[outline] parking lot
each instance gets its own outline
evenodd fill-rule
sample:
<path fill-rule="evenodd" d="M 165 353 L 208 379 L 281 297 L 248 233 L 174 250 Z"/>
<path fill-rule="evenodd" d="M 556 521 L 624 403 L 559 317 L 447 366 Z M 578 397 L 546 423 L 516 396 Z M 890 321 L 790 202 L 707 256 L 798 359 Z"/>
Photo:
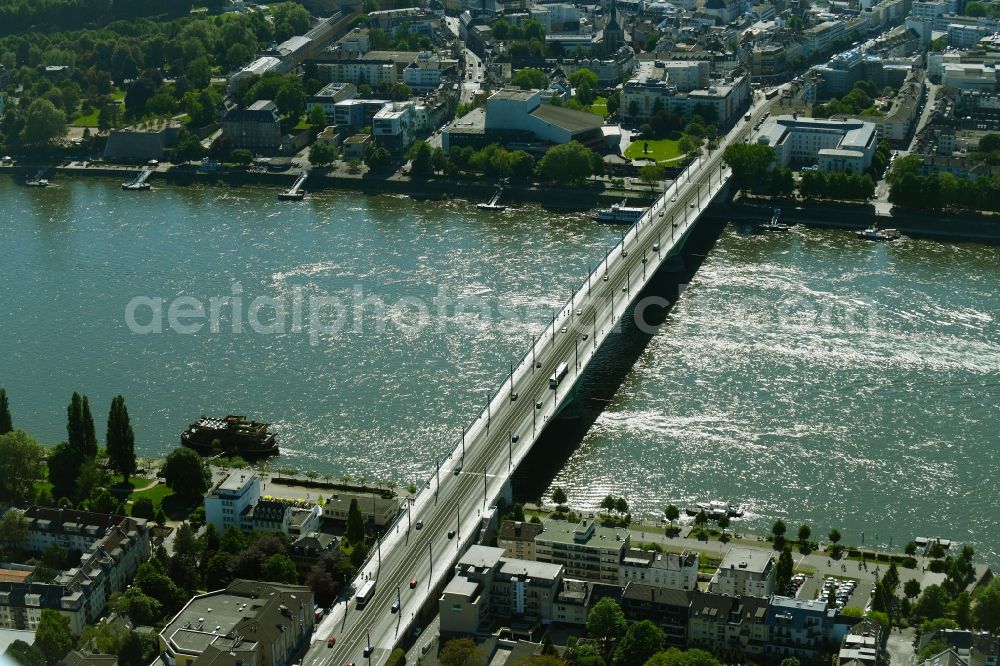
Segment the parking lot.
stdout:
<path fill-rule="evenodd" d="M 836 592 L 838 606 L 864 609 L 869 599 L 873 586 L 871 581 L 867 581 L 844 577 L 822 576 L 818 574 L 810 576 L 798 575 L 804 579 L 795 596 L 800 599 L 809 600 L 819 597 L 826 598 L 829 589 L 833 588 Z"/>

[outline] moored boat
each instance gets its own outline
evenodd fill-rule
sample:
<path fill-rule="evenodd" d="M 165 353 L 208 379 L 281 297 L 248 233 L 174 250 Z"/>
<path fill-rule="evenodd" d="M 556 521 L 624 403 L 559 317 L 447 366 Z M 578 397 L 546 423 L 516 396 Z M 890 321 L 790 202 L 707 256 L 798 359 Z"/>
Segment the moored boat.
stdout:
<path fill-rule="evenodd" d="M 717 519 L 725 515 L 731 518 L 738 518 L 744 515 L 743 507 L 716 500 L 706 502 L 695 503 L 695 507 L 685 509 L 686 514 L 690 516 L 695 516 L 703 510 L 710 519 Z"/>
<path fill-rule="evenodd" d="M 864 240 L 873 241 L 891 241 L 900 238 L 900 232 L 895 229 L 878 229 L 874 224 L 865 230 L 856 232 L 857 237 Z"/>
<path fill-rule="evenodd" d="M 599 209 L 595 215 L 595 219 L 599 222 L 608 223 L 620 223 L 631 224 L 635 222 L 646 212 L 647 208 L 643 207 L 632 207 L 621 204 L 613 204 L 609 209 Z"/>
<path fill-rule="evenodd" d="M 275 434 L 269 431 L 269 423 L 246 421 L 243 416 L 229 415 L 222 419 L 202 416 L 181 433 L 181 443 L 204 455 L 212 455 L 225 454 L 238 455 L 244 458 L 257 458 L 276 455 L 280 452 Z"/>

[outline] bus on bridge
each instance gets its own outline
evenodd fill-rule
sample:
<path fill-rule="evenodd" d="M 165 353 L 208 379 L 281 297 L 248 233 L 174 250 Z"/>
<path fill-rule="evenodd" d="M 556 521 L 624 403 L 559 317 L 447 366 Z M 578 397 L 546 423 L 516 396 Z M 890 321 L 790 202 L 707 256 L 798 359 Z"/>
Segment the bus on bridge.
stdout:
<path fill-rule="evenodd" d="M 569 368 L 565 362 L 560 364 L 550 378 L 549 384 L 552 389 L 556 388 L 567 374 Z"/>
<path fill-rule="evenodd" d="M 367 603 L 372 597 L 374 595 L 375 587 L 375 580 L 370 580 L 363 585 L 356 595 L 356 606 L 359 610 L 364 608 Z"/>

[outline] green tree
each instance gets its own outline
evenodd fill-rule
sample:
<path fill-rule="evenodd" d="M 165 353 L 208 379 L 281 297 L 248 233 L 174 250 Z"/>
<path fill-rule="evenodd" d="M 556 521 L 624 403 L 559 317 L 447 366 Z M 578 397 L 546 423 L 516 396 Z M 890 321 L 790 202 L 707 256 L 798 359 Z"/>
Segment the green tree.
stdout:
<path fill-rule="evenodd" d="M 17 430 L 0 434 L 0 497 L 16 504 L 27 504 L 35 498 L 35 482 L 45 478 L 46 465 L 45 460 L 46 450 L 37 442 L 23 431 Z"/>
<path fill-rule="evenodd" d="M 717 518 L 717 523 L 722 531 L 722 534 L 725 538 L 725 531 L 730 524 L 730 519 L 728 515 L 724 513 Z"/>
<path fill-rule="evenodd" d="M 35 635 L 35 646 L 39 648 L 44 656 L 48 666 L 57 666 L 62 660 L 72 647 L 72 639 L 70 628 L 69 618 L 52 609 L 45 608 L 40 611 L 40 617 Z"/>
<path fill-rule="evenodd" d="M 24 125 L 21 136 L 22 140 L 28 145 L 37 146 L 45 145 L 65 135 L 67 124 L 66 114 L 46 98 L 35 98 L 30 104 L 24 114 Z"/>
<path fill-rule="evenodd" d="M 182 129 L 179 133 L 174 149 L 173 160 L 180 163 L 197 160 L 201 159 L 207 155 L 207 151 L 202 145 L 197 136 L 188 130 Z"/>
<path fill-rule="evenodd" d="M 4 435 L 13 431 L 12 420 L 7 395 L 5 389 L 0 388 L 0 435 Z"/>
<path fill-rule="evenodd" d="M 325 127 L 327 123 L 326 113 L 320 105 L 314 104 L 309 111 L 308 123 L 314 127 Z"/>
<path fill-rule="evenodd" d="M 80 469 L 85 459 L 67 443 L 61 443 L 54 448 L 47 461 L 48 473 L 48 480 L 53 485 L 52 493 L 55 498 L 73 498 L 76 494 L 76 484 Z"/>
<path fill-rule="evenodd" d="M 510 81 L 510 85 L 518 87 L 524 90 L 535 89 L 540 89 L 545 90 L 548 86 L 548 77 L 544 72 L 537 68 L 529 67 L 517 71 L 512 77 Z"/>
<path fill-rule="evenodd" d="M 144 666 L 150 662 L 150 640 L 139 633 L 134 631 L 128 631 L 122 639 L 121 646 L 118 652 L 118 662 L 120 666 Z"/>
<path fill-rule="evenodd" d="M 549 149 L 538 164 L 538 173 L 543 180 L 562 183 L 580 183 L 595 173 L 594 152 L 577 142 L 573 141 L 567 144 L 562 144 Z"/>
<path fill-rule="evenodd" d="M 380 146 L 373 145 L 365 150 L 365 162 L 372 172 L 383 172 L 389 169 L 392 164 L 392 160 L 391 155 L 388 150 Z"/>
<path fill-rule="evenodd" d="M 132 586 L 122 593 L 117 602 L 117 610 L 128 617 L 134 625 L 147 625 L 151 626 L 157 624 L 163 615 L 163 606 L 159 601 L 144 593 L 137 587 Z"/>
<path fill-rule="evenodd" d="M 148 497 L 141 497 L 133 501 L 131 512 L 132 517 L 143 518 L 149 520 L 153 520 L 155 513 L 155 508 L 152 499 Z"/>
<path fill-rule="evenodd" d="M 118 501 L 111 494 L 107 488 L 97 488 L 95 493 L 90 500 L 89 510 L 97 513 L 108 514 L 113 514 L 117 511 L 118 505 Z"/>
<path fill-rule="evenodd" d="M 985 587 L 976 594 L 972 614 L 973 623 L 976 628 L 996 634 L 1000 633 L 1000 579 L 995 578 Z"/>
<path fill-rule="evenodd" d="M 740 189 L 750 189 L 759 190 L 762 186 L 767 175 L 777 160 L 776 153 L 772 147 L 758 144 L 735 143 L 727 146 L 723 154 L 724 161 L 732 170 L 735 185 Z"/>
<path fill-rule="evenodd" d="M 640 170 L 640 180 L 652 188 L 655 184 L 663 180 L 664 176 L 664 168 L 655 164 L 646 164 Z"/>
<path fill-rule="evenodd" d="M 789 657 L 784 659 L 780 662 L 780 666 L 800 666 L 800 662 L 797 658 L 793 657 Z"/>
<path fill-rule="evenodd" d="M 694 522 L 698 527 L 703 527 L 707 524 L 709 519 L 707 513 L 702 508 L 695 517 Z"/>
<path fill-rule="evenodd" d="M 829 532 L 828 537 L 830 541 L 834 544 L 836 544 L 840 541 L 842 537 L 840 532 L 835 528 Z"/>
<path fill-rule="evenodd" d="M 914 599 L 919 596 L 921 588 L 920 582 L 915 579 L 910 579 L 905 582 L 903 587 L 904 595 L 910 599 Z"/>
<path fill-rule="evenodd" d="M 268 557 L 263 561 L 261 569 L 261 579 L 267 581 L 295 584 L 299 582 L 299 576 L 294 562 L 285 555 L 281 554 L 275 554 Z"/>
<path fill-rule="evenodd" d="M 947 605 L 950 600 L 944 588 L 939 585 L 930 585 L 924 589 L 919 599 L 914 607 L 914 614 L 919 618 L 930 620 L 936 619 L 944 616 L 947 610 Z"/>
<path fill-rule="evenodd" d="M 337 150 L 335 146 L 326 141 L 316 141 L 311 146 L 308 155 L 309 162 L 318 165 L 326 165 L 332 163 L 337 157 Z"/>
<path fill-rule="evenodd" d="M 153 598 L 161 604 L 165 613 L 170 614 L 175 613 L 187 599 L 187 595 L 180 589 L 172 579 L 158 569 L 153 561 L 141 564 L 133 580 L 133 586 L 146 595 Z"/>
<path fill-rule="evenodd" d="M 40 649 L 21 640 L 14 640 L 8 647 L 4 654 L 21 666 L 45 666 L 46 663 L 44 655 Z"/>
<path fill-rule="evenodd" d="M 69 446 L 82 458 L 94 458 L 97 453 L 97 446 L 96 433 L 87 397 L 74 392 L 70 403 L 67 408 L 68 418 L 67 426 Z"/>
<path fill-rule="evenodd" d="M 953 618 L 960 628 L 965 629 L 971 629 L 973 624 L 971 595 L 965 591 L 961 591 L 949 604 L 947 613 L 949 617 Z"/>
<path fill-rule="evenodd" d="M 193 450 L 186 448 L 177 448 L 168 455 L 161 470 L 166 484 L 177 496 L 186 501 L 199 501 L 210 486 L 211 474 L 201 457 Z"/>
<path fill-rule="evenodd" d="M 363 518 L 358 504 L 357 499 L 352 499 L 348 512 L 346 532 L 346 537 L 349 543 L 354 544 L 359 544 L 364 540 L 365 530 Z"/>
<path fill-rule="evenodd" d="M 589 69 L 582 66 L 568 77 L 571 84 L 575 87 L 585 84 L 589 85 L 592 89 L 596 89 L 598 85 L 598 75 Z"/>
<path fill-rule="evenodd" d="M 205 580 L 211 583 L 212 587 L 223 587 L 233 580 L 235 565 L 235 558 L 231 553 L 221 550 L 213 555 L 208 561 L 205 567 Z"/>
<path fill-rule="evenodd" d="M 434 152 L 431 146 L 425 141 L 420 140 L 415 142 L 410 148 L 406 157 L 411 161 L 411 173 L 415 175 L 425 177 L 433 174 L 433 158 Z"/>
<path fill-rule="evenodd" d="M 776 547 L 780 547 L 780 544 L 784 542 L 784 537 L 787 528 L 783 520 L 779 518 L 775 522 L 772 527 L 772 533 Z"/>
<path fill-rule="evenodd" d="M 305 112 L 308 98 L 301 83 L 297 77 L 293 77 L 284 81 L 278 89 L 274 97 L 274 101 L 280 114 L 284 117 L 290 119 L 297 119 Z"/>
<path fill-rule="evenodd" d="M 811 528 L 806 524 L 802 524 L 798 529 L 798 541 L 803 544 L 809 540 L 811 533 Z"/>
<path fill-rule="evenodd" d="M 673 527 L 673 523 L 679 518 L 680 514 L 678 507 L 670 503 L 664 510 L 665 517 L 671 524 Z"/>
<path fill-rule="evenodd" d="M 555 486 L 551 494 L 552 499 L 555 504 L 560 505 L 564 504 L 569 500 L 564 490 L 560 486 Z"/>
<path fill-rule="evenodd" d="M 234 149 L 229 156 L 230 161 L 239 166 L 246 166 L 252 163 L 253 159 L 253 154 L 248 149 Z"/>
<path fill-rule="evenodd" d="M 793 573 L 793 561 L 791 553 L 788 548 L 784 548 L 779 556 L 775 571 L 775 589 L 780 590 L 785 590 L 788 586 L 791 580 Z"/>
<path fill-rule="evenodd" d="M 476 646 L 475 642 L 467 638 L 449 640 L 445 643 L 438 656 L 438 662 L 443 666 L 485 666 L 485 660 L 483 656 Z"/>
<path fill-rule="evenodd" d="M 619 642 L 614 651 L 613 662 L 616 666 L 629 666 L 637 664 L 643 664 L 655 654 L 663 650 L 666 643 L 666 635 L 662 630 L 649 620 L 644 620 L 631 625 L 624 636 Z"/>
<path fill-rule="evenodd" d="M 413 95 L 413 91 L 406 83 L 398 82 L 393 84 L 389 92 L 391 99 L 398 102 L 409 100 Z"/>
<path fill-rule="evenodd" d="M 8 510 L 0 520 L 0 541 L 7 545 L 19 550 L 24 546 L 29 536 L 29 530 L 27 522 L 21 512 L 17 510 Z"/>
<path fill-rule="evenodd" d="M 611 643 L 623 636 L 627 628 L 627 623 L 621 608 L 612 597 L 604 597 L 593 606 L 588 615 L 586 627 L 589 636 L 602 642 L 606 651 Z"/>
<path fill-rule="evenodd" d="M 128 485 L 130 475 L 136 470 L 136 458 L 134 448 L 134 434 L 131 426 L 127 409 L 122 395 L 118 395 L 112 400 L 107 423 L 106 445 L 110 465 L 123 476 L 124 484 Z"/>

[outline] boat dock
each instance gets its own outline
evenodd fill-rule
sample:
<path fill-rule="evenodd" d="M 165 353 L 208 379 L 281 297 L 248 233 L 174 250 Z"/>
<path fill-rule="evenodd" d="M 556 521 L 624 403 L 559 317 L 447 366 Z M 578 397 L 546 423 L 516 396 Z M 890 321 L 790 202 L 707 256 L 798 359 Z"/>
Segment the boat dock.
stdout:
<path fill-rule="evenodd" d="M 30 177 L 26 179 L 25 184 L 30 187 L 46 187 L 49 185 L 49 181 L 44 178 L 47 169 L 39 169 L 39 170 L 33 178 Z"/>
<path fill-rule="evenodd" d="M 770 221 L 761 225 L 760 228 L 765 231 L 775 231 L 780 232 L 789 230 L 789 226 L 780 222 L 781 212 L 782 212 L 780 208 L 773 208 L 773 215 Z"/>
<path fill-rule="evenodd" d="M 133 179 L 132 181 L 122 183 L 122 190 L 146 190 L 150 189 L 150 184 L 148 183 L 148 179 L 154 170 L 152 167 L 144 167 Z"/>
<path fill-rule="evenodd" d="M 304 171 L 296 180 L 290 189 L 278 194 L 278 200 L 300 200 L 304 198 L 306 192 L 302 189 L 309 175 L 309 171 Z"/>

